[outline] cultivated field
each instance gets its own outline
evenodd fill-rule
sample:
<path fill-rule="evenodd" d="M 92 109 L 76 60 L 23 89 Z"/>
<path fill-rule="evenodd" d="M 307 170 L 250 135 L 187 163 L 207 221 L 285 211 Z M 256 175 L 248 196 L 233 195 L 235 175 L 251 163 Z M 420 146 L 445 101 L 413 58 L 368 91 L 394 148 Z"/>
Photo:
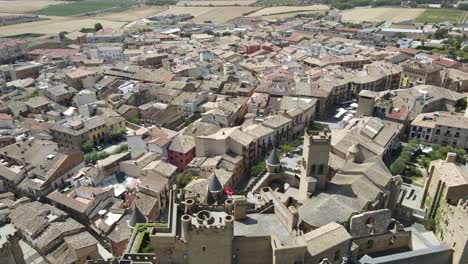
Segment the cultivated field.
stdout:
<path fill-rule="evenodd" d="M 304 4 L 299 0 L 260 0 L 256 2 L 256 6 L 292 6 Z"/>
<path fill-rule="evenodd" d="M 0 12 L 5 13 L 22 13 L 35 11 L 46 7 L 50 5 L 54 5 L 64 3 L 60 1 L 46 0 L 11 0 L 9 1 L 0 1 Z"/>
<path fill-rule="evenodd" d="M 255 0 L 238 0 L 240 1 L 234 0 L 223 0 L 211 1 L 197 0 L 193 0 L 191 1 L 181 1 L 177 2 L 177 6 L 247 6 L 256 2 Z"/>
<path fill-rule="evenodd" d="M 218 7 L 192 7 L 174 6 L 170 6 L 169 9 L 157 15 L 161 15 L 176 14 L 174 15 L 183 14 L 190 14 L 194 16 L 193 22 L 202 22 L 207 20 L 219 23 L 222 23 L 241 16 L 245 13 L 257 10 L 259 7 L 234 6 Z"/>
<path fill-rule="evenodd" d="M 457 23 L 461 17 L 463 15 L 464 11 L 456 9 L 427 9 L 427 10 L 417 17 L 416 21 L 418 22 L 427 23 L 436 23 L 448 21 L 453 23 Z"/>
<path fill-rule="evenodd" d="M 312 5 L 310 6 L 281 6 L 264 8 L 256 12 L 249 15 L 248 14 L 249 17 L 258 16 L 265 16 L 278 14 L 293 13 L 303 13 L 306 11 L 324 11 L 329 9 L 329 7 L 325 5 Z"/>
<path fill-rule="evenodd" d="M 460 17 L 458 21 L 458 23 L 467 23 L 468 21 L 468 11 L 464 11 L 462 15 Z"/>
<path fill-rule="evenodd" d="M 383 7 L 381 8 L 359 8 L 348 10 L 342 11 L 342 20 L 346 22 L 360 23 L 365 21 L 372 22 L 389 21 L 394 22 L 398 22 L 415 19 L 425 12 L 425 9 L 409 8 L 389 8 Z"/>
<path fill-rule="evenodd" d="M 281 19 L 294 17 L 298 15 L 304 15 L 315 14 L 320 15 L 325 13 L 327 11 L 308 11 L 304 12 L 300 11 L 302 12 L 295 12 L 276 14 L 272 15 L 262 16 L 263 18 L 274 19 Z"/>
<path fill-rule="evenodd" d="M 138 8 L 134 8 L 126 10 L 122 12 L 103 13 L 103 14 L 98 15 L 94 18 L 99 19 L 124 22 L 129 22 L 141 19 L 146 17 L 155 15 L 164 11 L 167 10 L 167 7 L 151 6 L 146 6 L 148 7 Z"/>
<path fill-rule="evenodd" d="M 71 19 L 68 17 L 49 17 L 52 19 L 46 20 L 19 24 L 0 27 L 0 36 L 10 36 L 30 33 L 39 34 L 48 34 L 57 33 L 63 31 L 69 31 L 67 32 L 78 30 L 82 28 L 92 28 L 94 24 L 100 22 L 104 27 L 119 28 L 125 24 L 125 22 L 120 22 L 104 20 L 100 19 L 88 18 L 77 18 Z"/>
<path fill-rule="evenodd" d="M 122 0 L 82 0 L 84 1 L 79 1 L 59 4 L 51 5 L 41 9 L 32 12 L 32 13 L 41 15 L 54 16 L 70 16 L 89 13 L 90 12 L 102 11 L 116 9 L 125 9 L 130 7 L 132 3 Z"/>

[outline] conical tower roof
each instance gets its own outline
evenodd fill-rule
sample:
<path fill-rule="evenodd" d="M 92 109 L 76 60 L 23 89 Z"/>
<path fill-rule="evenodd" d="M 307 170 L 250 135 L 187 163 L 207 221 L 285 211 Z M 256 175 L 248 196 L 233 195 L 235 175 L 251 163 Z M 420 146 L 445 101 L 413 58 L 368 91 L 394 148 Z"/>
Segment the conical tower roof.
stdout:
<path fill-rule="evenodd" d="M 272 165 L 280 165 L 280 161 L 277 154 L 276 148 L 273 148 L 273 149 L 270 154 L 266 162 L 267 164 Z"/>
<path fill-rule="evenodd" d="M 144 215 L 138 208 L 136 205 L 133 210 L 133 212 L 131 217 L 129 220 L 128 225 L 132 228 L 133 228 L 139 223 L 147 223 L 147 219 Z"/>
<path fill-rule="evenodd" d="M 215 174 L 213 174 L 208 185 L 208 190 L 211 192 L 218 192 L 223 190 L 223 187 L 219 180 Z"/>

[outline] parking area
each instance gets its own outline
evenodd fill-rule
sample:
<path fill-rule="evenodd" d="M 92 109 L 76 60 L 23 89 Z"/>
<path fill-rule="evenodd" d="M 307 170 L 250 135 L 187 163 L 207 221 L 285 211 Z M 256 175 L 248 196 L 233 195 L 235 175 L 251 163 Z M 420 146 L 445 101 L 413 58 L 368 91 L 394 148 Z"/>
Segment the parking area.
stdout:
<path fill-rule="evenodd" d="M 339 104 L 334 106 L 330 112 L 331 114 L 327 117 L 322 120 L 315 122 L 320 124 L 327 125 L 331 129 L 339 129 L 344 127 L 348 124 L 350 120 L 356 116 L 356 112 L 358 105 L 356 99 L 351 99 L 353 100 L 343 102 Z"/>

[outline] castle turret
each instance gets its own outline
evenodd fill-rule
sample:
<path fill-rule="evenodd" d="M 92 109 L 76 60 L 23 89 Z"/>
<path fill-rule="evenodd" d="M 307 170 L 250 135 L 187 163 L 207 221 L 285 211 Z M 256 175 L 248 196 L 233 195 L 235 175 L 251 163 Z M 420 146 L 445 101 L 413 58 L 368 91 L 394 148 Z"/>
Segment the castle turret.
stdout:
<path fill-rule="evenodd" d="M 181 239 L 187 242 L 190 240 L 190 235 L 192 218 L 190 215 L 186 214 L 185 214 L 181 216 L 181 222 L 182 226 L 181 231 Z"/>
<path fill-rule="evenodd" d="M 329 180 L 329 168 L 328 164 L 331 147 L 331 136 L 328 130 L 322 131 L 310 131 L 305 133 L 304 140 L 303 159 L 301 169 L 301 175 L 299 193 L 299 199 L 303 200 L 307 198 L 317 190 L 324 190 Z"/>
<path fill-rule="evenodd" d="M 223 196 L 223 187 L 216 175 L 217 174 L 213 174 L 213 175 L 210 179 L 208 186 L 208 190 L 211 195 L 211 196 L 216 202 L 221 200 Z"/>
<path fill-rule="evenodd" d="M 132 229 L 138 224 L 147 223 L 147 219 L 144 215 L 138 208 L 136 205 L 133 210 L 132 215 L 127 224 Z"/>
<path fill-rule="evenodd" d="M 281 166 L 280 161 L 277 154 L 276 148 L 273 148 L 267 160 L 266 161 L 266 167 L 268 172 L 271 173 L 276 173 L 280 172 Z"/>

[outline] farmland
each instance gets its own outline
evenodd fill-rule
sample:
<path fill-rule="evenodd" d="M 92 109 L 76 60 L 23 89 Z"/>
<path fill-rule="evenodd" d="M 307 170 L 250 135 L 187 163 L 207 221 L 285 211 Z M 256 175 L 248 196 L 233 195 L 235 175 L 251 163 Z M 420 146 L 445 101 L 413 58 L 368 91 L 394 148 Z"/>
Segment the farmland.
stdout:
<path fill-rule="evenodd" d="M 118 28 L 124 25 L 126 23 L 124 22 L 108 21 L 106 20 L 90 18 L 81 18 L 71 19 L 67 17 L 51 17 L 47 20 L 18 24 L 14 25 L 4 26 L 0 28 L 0 36 L 10 36 L 30 33 L 39 34 L 50 34 L 65 31 L 71 32 L 69 31 L 79 30 L 86 27 L 91 28 L 93 27 L 95 23 L 102 23 L 103 26 L 108 27 Z"/>
<path fill-rule="evenodd" d="M 0 1 L 0 12 L 3 13 L 21 13 L 30 12 L 44 8 L 50 5 L 62 4 L 63 2 L 59 1 L 45 0 L 18 0 L 14 1 Z"/>
<path fill-rule="evenodd" d="M 124 22 L 129 22 L 141 19 L 150 16 L 155 15 L 164 11 L 167 10 L 167 7 L 151 6 L 152 7 L 147 6 L 146 7 L 140 8 L 133 8 L 120 12 L 112 12 L 100 14 L 95 17 L 95 19 L 99 19 L 106 20 Z"/>
<path fill-rule="evenodd" d="M 262 16 L 263 18 L 274 19 L 281 19 L 295 17 L 299 15 L 308 15 L 315 14 L 318 16 L 323 14 L 327 11 L 308 11 L 302 12 L 302 11 L 300 12 L 293 12 L 276 14 L 272 15 Z"/>
<path fill-rule="evenodd" d="M 307 11 L 325 11 L 329 9 L 329 7 L 325 5 L 312 5 L 310 6 L 281 6 L 264 8 L 256 12 L 249 15 L 248 14 L 249 17 L 260 16 L 266 16 L 279 14 L 294 13 L 303 13 Z"/>
<path fill-rule="evenodd" d="M 451 22 L 456 23 L 462 15 L 464 11 L 456 9 L 428 9 L 415 19 L 417 22 L 428 23 L 436 23 L 448 21 Z"/>
<path fill-rule="evenodd" d="M 391 8 L 384 7 L 380 8 L 371 8 L 373 9 L 365 8 L 357 8 L 341 12 L 343 21 L 347 22 L 360 23 L 365 21 L 372 22 L 378 22 L 385 21 L 398 22 L 416 19 L 422 15 L 426 11 L 425 9 L 411 8 Z"/>
<path fill-rule="evenodd" d="M 299 5 L 302 3 L 298 0 L 259 0 L 261 1 L 257 1 L 255 5 L 258 6 L 290 6 Z"/>
<path fill-rule="evenodd" d="M 247 6 L 251 4 L 255 3 L 255 0 L 238 0 L 240 1 L 232 0 L 223 0 L 213 1 L 195 0 L 193 1 L 181 1 L 177 2 L 177 6 Z"/>
<path fill-rule="evenodd" d="M 112 9 L 124 9 L 130 6 L 129 2 L 122 0 L 83 0 L 85 1 L 80 1 L 68 3 L 64 3 L 53 5 L 48 6 L 42 9 L 37 10 L 30 13 L 41 15 L 54 16 L 70 16 L 89 13 L 91 12 L 102 11 Z"/>
<path fill-rule="evenodd" d="M 202 22 L 208 20 L 219 23 L 225 22 L 235 18 L 241 16 L 245 13 L 257 10 L 259 8 L 253 7 L 240 6 L 212 7 L 192 7 L 174 6 L 170 6 L 169 9 L 159 14 L 160 15 L 176 14 L 174 15 L 183 14 L 190 14 L 194 17 L 193 22 Z"/>

